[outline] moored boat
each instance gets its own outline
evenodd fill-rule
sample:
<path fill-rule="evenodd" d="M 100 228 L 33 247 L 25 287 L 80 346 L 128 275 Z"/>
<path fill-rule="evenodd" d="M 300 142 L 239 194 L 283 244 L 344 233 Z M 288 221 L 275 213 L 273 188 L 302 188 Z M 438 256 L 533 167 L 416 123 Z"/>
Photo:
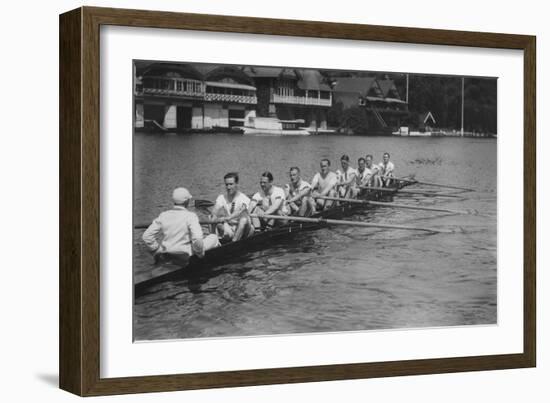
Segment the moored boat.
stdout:
<path fill-rule="evenodd" d="M 251 126 L 243 126 L 243 135 L 270 136 L 307 136 L 311 134 L 309 131 L 301 127 L 299 127 L 305 123 L 304 119 L 287 120 L 283 120 L 275 118 L 268 118 L 258 117 L 254 119 L 254 124 Z"/>

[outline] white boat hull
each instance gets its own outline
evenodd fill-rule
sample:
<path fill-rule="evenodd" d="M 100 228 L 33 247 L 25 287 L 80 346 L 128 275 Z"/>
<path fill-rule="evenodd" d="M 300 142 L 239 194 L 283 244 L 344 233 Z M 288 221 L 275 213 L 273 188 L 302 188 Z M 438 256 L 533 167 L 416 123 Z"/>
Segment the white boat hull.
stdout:
<path fill-rule="evenodd" d="M 243 127 L 243 135 L 267 136 L 307 136 L 311 134 L 308 130 L 298 129 L 293 130 L 289 129 L 285 130 L 286 129 L 265 129 L 257 128 Z"/>

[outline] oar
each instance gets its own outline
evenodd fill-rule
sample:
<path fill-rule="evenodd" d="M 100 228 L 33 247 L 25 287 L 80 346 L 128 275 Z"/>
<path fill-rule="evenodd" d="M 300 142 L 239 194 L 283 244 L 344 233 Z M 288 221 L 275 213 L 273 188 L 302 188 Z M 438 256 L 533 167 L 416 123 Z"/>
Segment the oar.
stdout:
<path fill-rule="evenodd" d="M 202 199 L 195 199 L 194 202 L 194 206 L 197 208 L 205 208 L 214 206 L 215 203 L 211 202 L 213 201 Z"/>
<path fill-rule="evenodd" d="M 470 191 L 475 191 L 475 189 L 460 187 L 452 185 L 441 184 L 429 182 L 420 182 L 422 181 L 404 179 L 391 177 L 392 176 L 381 176 L 381 178 L 388 179 L 392 179 L 398 181 L 407 183 L 425 185 L 430 186 L 434 186 L 447 188 L 460 190 L 467 191 L 472 192 Z"/>
<path fill-rule="evenodd" d="M 406 189 L 385 188 L 381 187 L 365 186 L 360 186 L 361 189 L 372 190 L 384 192 L 398 193 L 405 194 L 417 194 L 436 197 L 436 196 L 445 197 L 458 198 L 462 198 L 463 196 L 458 195 L 450 193 L 440 193 L 432 191 L 427 191 L 423 189 L 416 190 Z"/>
<path fill-rule="evenodd" d="M 477 214 L 477 211 L 456 210 L 439 208 L 418 206 L 414 206 L 403 204 L 388 202 L 380 202 L 374 201 L 353 199 L 332 197 L 324 196 L 317 196 L 313 198 L 319 199 L 330 200 L 350 203 L 363 204 L 378 206 L 390 207 L 399 208 L 419 210 L 432 211 L 449 213 L 456 214 Z"/>
<path fill-rule="evenodd" d="M 255 214 L 250 214 L 251 217 L 289 221 L 308 223 L 317 223 L 329 225 L 346 225 L 363 227 L 378 228 L 400 229 L 405 230 L 413 230 L 424 231 L 434 233 L 455 233 L 454 231 L 431 228 L 427 228 L 406 226 L 389 224 L 368 223 L 364 222 L 341 220 L 319 218 L 272 215 L 264 215 L 260 216 Z"/>

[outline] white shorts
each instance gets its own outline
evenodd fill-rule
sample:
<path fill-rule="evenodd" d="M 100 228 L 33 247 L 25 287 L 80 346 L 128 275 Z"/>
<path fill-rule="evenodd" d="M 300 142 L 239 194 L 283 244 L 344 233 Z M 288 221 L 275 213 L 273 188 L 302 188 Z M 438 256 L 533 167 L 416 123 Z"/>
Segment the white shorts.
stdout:
<path fill-rule="evenodd" d="M 217 247 L 221 245 L 220 244 L 218 237 L 214 234 L 209 234 L 203 238 L 203 245 L 204 251 L 206 251 Z"/>

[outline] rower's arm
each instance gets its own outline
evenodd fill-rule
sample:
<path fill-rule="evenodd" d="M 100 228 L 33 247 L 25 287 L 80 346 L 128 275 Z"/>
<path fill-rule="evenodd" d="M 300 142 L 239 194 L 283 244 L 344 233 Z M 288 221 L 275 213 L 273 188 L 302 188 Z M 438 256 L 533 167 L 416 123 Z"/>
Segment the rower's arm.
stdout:
<path fill-rule="evenodd" d="M 248 209 L 248 212 L 251 213 L 253 212 L 256 207 L 258 203 L 258 201 L 254 199 L 251 199 Z"/>
<path fill-rule="evenodd" d="M 298 192 L 298 194 L 294 197 L 287 200 L 290 203 L 298 201 L 309 195 L 309 194 L 311 191 L 311 189 L 310 188 L 306 188 Z"/>
<path fill-rule="evenodd" d="M 279 198 L 275 200 L 274 204 L 269 207 L 263 214 L 270 215 L 276 212 L 281 208 L 283 202 L 283 198 Z"/>
<path fill-rule="evenodd" d="M 155 252 L 160 249 L 160 244 L 157 239 L 161 233 L 162 227 L 160 222 L 157 217 L 146 230 L 142 236 L 142 239 L 147 247 L 151 252 Z"/>
<path fill-rule="evenodd" d="M 221 208 L 222 207 L 216 204 L 212 209 L 211 215 L 214 216 L 218 216 L 220 212 Z"/>
<path fill-rule="evenodd" d="M 337 179 L 338 178 L 334 177 L 329 184 L 320 194 L 322 196 L 327 196 L 330 192 L 338 183 Z"/>
<path fill-rule="evenodd" d="M 316 174 L 312 180 L 311 185 L 311 190 L 315 190 L 318 187 L 319 183 L 318 175 Z"/>
<path fill-rule="evenodd" d="M 240 207 L 235 209 L 235 211 L 231 214 L 225 217 L 224 216 L 224 220 L 229 221 L 238 218 L 242 213 L 246 211 L 246 205 L 245 207 L 244 205 Z"/>
<path fill-rule="evenodd" d="M 349 179 L 347 181 L 343 181 L 339 184 L 344 186 L 348 185 L 352 185 L 350 184 L 354 183 L 356 175 L 353 173 L 352 172 L 349 176 Z"/>

